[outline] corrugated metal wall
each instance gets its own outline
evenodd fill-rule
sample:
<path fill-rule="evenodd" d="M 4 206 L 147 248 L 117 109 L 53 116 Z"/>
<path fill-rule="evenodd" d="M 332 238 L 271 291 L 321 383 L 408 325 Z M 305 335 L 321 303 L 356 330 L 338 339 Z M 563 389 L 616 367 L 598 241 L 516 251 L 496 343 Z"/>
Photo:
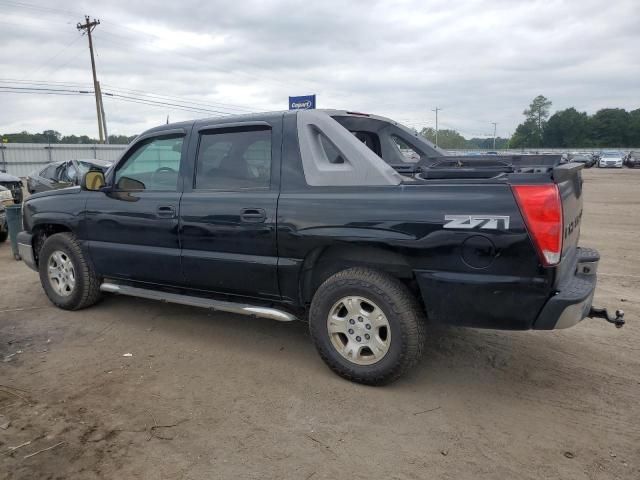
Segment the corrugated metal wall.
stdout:
<path fill-rule="evenodd" d="M 10 174 L 23 177 L 36 170 L 40 170 L 49 163 L 72 159 L 100 159 L 110 161 L 116 161 L 128 145 L 108 145 L 60 144 L 1 144 L 0 149 L 0 168 Z"/>
<path fill-rule="evenodd" d="M 116 161 L 128 145 L 76 144 L 0 144 L 0 168 L 13 175 L 24 177 L 35 170 L 39 170 L 51 162 L 73 159 L 87 159 L 96 158 L 109 161 Z M 591 152 L 596 150 L 574 149 L 540 149 L 538 153 L 552 153 L 559 154 L 569 152 Z M 473 149 L 475 150 L 449 150 L 448 154 L 464 154 L 470 152 L 482 152 L 487 150 Z M 498 150 L 502 154 L 521 154 L 523 150 Z M 616 150 L 629 151 L 635 149 L 616 149 L 612 148 L 607 150 Z M 530 150 L 531 154 L 536 150 Z"/>

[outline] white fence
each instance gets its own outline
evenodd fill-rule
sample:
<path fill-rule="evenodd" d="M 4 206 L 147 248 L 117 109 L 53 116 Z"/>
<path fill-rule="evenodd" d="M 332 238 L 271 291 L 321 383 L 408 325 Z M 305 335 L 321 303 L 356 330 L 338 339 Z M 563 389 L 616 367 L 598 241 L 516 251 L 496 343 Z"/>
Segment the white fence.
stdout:
<path fill-rule="evenodd" d="M 31 144 L 27 143 L 21 144 L 15 144 L 0 144 L 0 169 L 17 176 L 24 177 L 34 171 L 41 169 L 49 163 L 65 160 L 76 159 L 100 159 L 110 161 L 116 161 L 128 145 L 76 144 Z"/>

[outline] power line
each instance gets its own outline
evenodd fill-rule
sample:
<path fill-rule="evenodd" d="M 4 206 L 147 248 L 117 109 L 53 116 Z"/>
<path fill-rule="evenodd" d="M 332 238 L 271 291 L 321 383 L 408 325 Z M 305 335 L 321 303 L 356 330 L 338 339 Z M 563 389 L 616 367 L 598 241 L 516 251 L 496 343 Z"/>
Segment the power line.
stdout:
<path fill-rule="evenodd" d="M 217 111 L 162 102 L 154 101 L 104 92 L 105 96 L 118 100 L 127 102 L 159 107 L 173 109 L 198 113 L 217 114 L 213 116 L 223 116 L 232 114 Z M 64 96 L 83 96 L 95 93 L 93 91 L 43 88 L 15 87 L 0 86 L 0 93 L 29 94 L 59 95 Z"/>
<path fill-rule="evenodd" d="M 224 116 L 234 115 L 234 112 L 225 112 L 217 110 L 208 109 L 192 106 L 158 101 L 114 93 L 104 92 L 105 96 L 118 99 L 125 101 L 131 101 L 135 103 L 141 103 L 158 106 L 169 107 L 195 112 L 206 113 L 212 113 Z"/>
<path fill-rule="evenodd" d="M 219 102 L 205 102 L 189 100 L 183 97 L 156 94 L 134 89 L 130 89 L 119 87 L 105 83 L 104 86 L 116 91 L 134 93 L 150 97 L 168 100 L 178 101 L 182 103 L 192 104 L 198 106 L 208 106 L 216 108 L 225 108 L 231 110 L 238 110 L 250 113 L 256 110 L 245 107 L 238 105 Z"/>
<path fill-rule="evenodd" d="M 87 84 L 70 82 L 50 81 L 36 80 L 31 80 L 10 78 L 4 77 L 6 78 L 0 78 L 0 83 L 11 83 L 31 85 L 60 86 L 76 86 L 78 87 L 87 86 Z"/>
<path fill-rule="evenodd" d="M 42 91 L 61 92 L 84 93 L 94 93 L 94 92 L 78 90 L 60 89 L 49 88 L 39 87 L 22 87 L 4 86 L 0 86 L 0 88 L 5 89 L 9 89 L 17 91 Z"/>
<path fill-rule="evenodd" d="M 110 92 L 141 97 L 149 97 L 148 100 L 155 101 L 176 102 L 187 106 L 202 107 L 208 111 L 221 110 L 228 110 L 221 113 L 252 113 L 256 109 L 250 109 L 243 106 L 219 102 L 203 102 L 186 99 L 182 97 L 152 93 L 139 90 L 120 87 L 110 84 L 103 84 Z M 68 82 L 42 81 L 36 80 L 31 81 L 18 79 L 6 78 L 0 78 L 0 84 L 5 83 L 15 83 L 22 86 L 27 85 L 35 85 L 43 87 L 57 87 L 61 86 L 70 87 L 83 87 L 87 88 L 87 84 Z M 239 112 L 231 112 L 236 109 Z"/>
<path fill-rule="evenodd" d="M 69 10 L 65 10 L 57 8 L 45 7 L 25 2 L 21 2 L 12 0 L 0 0 L 0 3 L 10 6 L 31 9 L 60 14 L 65 13 L 75 16 L 79 12 L 74 12 Z"/>
<path fill-rule="evenodd" d="M 78 41 L 82 36 L 76 36 L 72 41 L 67 44 L 53 56 L 49 58 L 44 62 L 31 74 L 29 75 L 35 75 L 44 68 L 52 61 L 56 59 L 58 56 L 64 52 Z"/>
<path fill-rule="evenodd" d="M 72 96 L 85 96 L 85 94 L 79 92 L 73 93 L 68 93 L 46 92 L 36 92 L 18 91 L 4 90 L 0 86 L 0 93 L 24 94 L 49 95 Z M 88 92 L 89 94 L 93 94 L 93 92 Z"/>

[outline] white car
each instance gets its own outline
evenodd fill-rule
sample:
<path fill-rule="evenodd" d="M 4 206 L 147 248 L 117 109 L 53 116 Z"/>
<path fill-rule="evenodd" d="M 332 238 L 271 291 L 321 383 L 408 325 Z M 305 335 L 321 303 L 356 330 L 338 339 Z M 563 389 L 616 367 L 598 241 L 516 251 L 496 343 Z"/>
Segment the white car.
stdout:
<path fill-rule="evenodd" d="M 617 151 L 606 151 L 602 153 L 598 162 L 598 166 L 601 168 L 623 168 L 623 163 L 624 153 Z"/>

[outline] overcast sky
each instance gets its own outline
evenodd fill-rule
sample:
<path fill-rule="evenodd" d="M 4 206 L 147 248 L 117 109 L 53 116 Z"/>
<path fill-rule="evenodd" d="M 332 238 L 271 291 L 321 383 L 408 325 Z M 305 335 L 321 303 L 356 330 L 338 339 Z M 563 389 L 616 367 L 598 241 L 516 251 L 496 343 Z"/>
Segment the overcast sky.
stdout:
<path fill-rule="evenodd" d="M 318 108 L 340 108 L 386 115 L 418 129 L 435 124 L 434 108 L 440 107 L 440 128 L 455 128 L 467 137 L 492 133 L 492 122 L 498 122 L 498 136 L 508 136 L 522 119 L 522 111 L 536 94 L 543 94 L 553 101 L 553 111 L 571 106 L 590 113 L 604 107 L 640 108 L 640 0 L 511 1 L 337 1 L 195 1 L 163 2 L 143 0 L 64 1 L 0 0 L 0 46 L 0 85 L 20 86 L 19 81 L 38 81 L 45 88 L 92 89 L 88 42 L 75 28 L 85 13 L 102 21 L 94 32 L 98 78 L 104 92 L 118 93 L 132 98 L 104 97 L 109 133 L 132 135 L 167 120 L 176 121 L 225 113 L 287 109 L 287 96 L 317 93 Z M 54 129 L 64 133 L 97 135 L 94 97 L 0 93 L 0 133 Z M 131 103 L 142 99 L 183 104 L 188 101 L 206 111 L 188 112 L 174 107 Z"/>

